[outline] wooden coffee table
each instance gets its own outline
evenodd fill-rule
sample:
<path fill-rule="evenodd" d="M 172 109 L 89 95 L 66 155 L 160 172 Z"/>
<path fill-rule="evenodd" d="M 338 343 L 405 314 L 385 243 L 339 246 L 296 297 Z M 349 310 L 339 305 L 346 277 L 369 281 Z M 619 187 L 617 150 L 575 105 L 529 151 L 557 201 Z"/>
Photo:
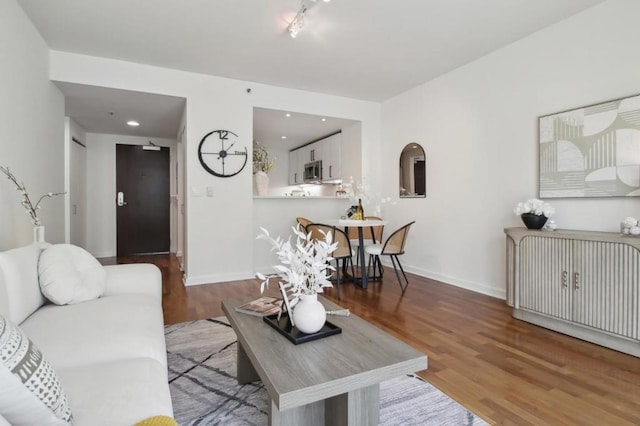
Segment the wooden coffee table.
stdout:
<path fill-rule="evenodd" d="M 240 299 L 230 299 L 222 301 L 222 307 L 238 337 L 237 368 L 238 382 L 242 384 L 258 380 L 262 381 L 270 398 L 269 425 L 379 425 L 379 383 L 405 374 L 427 369 L 427 356 L 354 315 L 348 317 L 328 316 L 329 321 L 343 329 L 341 334 L 298 345 L 293 344 L 264 322 L 262 318 L 236 312 L 234 308 L 253 299 L 245 297 Z M 337 305 L 326 299 L 318 298 L 328 310 L 341 309 Z"/>

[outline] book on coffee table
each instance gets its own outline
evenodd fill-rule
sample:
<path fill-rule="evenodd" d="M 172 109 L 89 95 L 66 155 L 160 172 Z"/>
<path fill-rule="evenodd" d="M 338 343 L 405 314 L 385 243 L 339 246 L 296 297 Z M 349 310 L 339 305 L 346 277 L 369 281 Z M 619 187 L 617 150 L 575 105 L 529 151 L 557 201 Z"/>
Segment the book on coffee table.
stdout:
<path fill-rule="evenodd" d="M 270 315 L 279 314 L 282 304 L 282 299 L 268 296 L 264 296 L 257 299 L 236 307 L 235 310 L 238 312 L 261 317 Z"/>

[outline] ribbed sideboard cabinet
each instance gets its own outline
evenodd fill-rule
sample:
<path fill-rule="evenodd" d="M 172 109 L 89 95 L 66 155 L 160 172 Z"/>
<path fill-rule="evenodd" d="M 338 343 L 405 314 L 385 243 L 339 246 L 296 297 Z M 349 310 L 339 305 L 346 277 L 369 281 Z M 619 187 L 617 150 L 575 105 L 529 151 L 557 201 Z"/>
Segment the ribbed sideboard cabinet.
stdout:
<path fill-rule="evenodd" d="M 508 228 L 504 230 L 506 237 L 507 275 L 507 304 L 513 307 L 513 316 L 525 321 L 636 356 L 640 356 L 640 237 L 623 236 L 616 233 L 565 230 L 551 231 L 529 230 L 525 228 Z"/>

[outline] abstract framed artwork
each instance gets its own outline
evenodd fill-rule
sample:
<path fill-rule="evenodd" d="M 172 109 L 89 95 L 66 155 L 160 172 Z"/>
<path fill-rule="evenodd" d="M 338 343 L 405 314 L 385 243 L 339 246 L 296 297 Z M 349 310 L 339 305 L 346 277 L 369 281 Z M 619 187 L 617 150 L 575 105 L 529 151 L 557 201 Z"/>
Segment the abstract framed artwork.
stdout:
<path fill-rule="evenodd" d="M 640 196 L 640 95 L 628 97 L 545 116 L 539 117 L 539 198 L 571 198 Z"/>

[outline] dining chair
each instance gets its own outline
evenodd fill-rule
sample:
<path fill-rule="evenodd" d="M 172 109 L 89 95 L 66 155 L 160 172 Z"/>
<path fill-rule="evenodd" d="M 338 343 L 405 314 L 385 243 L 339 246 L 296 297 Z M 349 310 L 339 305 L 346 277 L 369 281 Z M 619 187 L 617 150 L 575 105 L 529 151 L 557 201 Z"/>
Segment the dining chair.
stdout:
<path fill-rule="evenodd" d="M 370 255 L 369 265 L 370 267 L 372 256 L 374 261 L 374 279 L 375 277 L 376 262 L 378 265 L 378 270 L 381 270 L 381 264 L 379 256 L 386 255 L 390 257 L 401 289 L 403 294 L 408 286 L 409 282 L 398 257 L 404 253 L 405 246 L 409 230 L 412 225 L 416 221 L 412 221 L 393 232 L 387 239 L 384 244 L 373 244 L 365 247 L 365 252 Z M 399 273 L 398 268 L 400 269 L 404 278 L 404 287 Z"/>
<path fill-rule="evenodd" d="M 377 243 L 381 243 L 383 238 L 384 226 L 377 226 L 375 227 L 369 227 L 363 228 L 363 245 L 365 246 Z M 360 251 L 358 235 L 358 227 L 348 227 L 348 233 L 349 239 L 352 247 L 356 253 L 356 264 L 358 264 Z M 382 220 L 382 218 L 375 216 L 366 216 L 364 220 Z"/>
<path fill-rule="evenodd" d="M 338 243 L 336 250 L 330 256 L 336 260 L 336 274 L 337 298 L 340 299 L 341 268 L 344 274 L 348 264 L 351 268 L 351 276 L 355 278 L 355 273 L 352 258 L 352 251 L 348 236 L 344 231 L 334 226 L 325 225 L 323 224 L 313 223 L 306 226 L 307 233 L 312 233 L 312 238 L 319 239 L 325 239 L 324 235 L 331 232 L 333 241 Z M 342 260 L 342 269 L 340 266 L 340 260 Z"/>
<path fill-rule="evenodd" d="M 308 225 L 314 222 L 304 217 L 296 217 L 296 220 L 300 227 L 304 229 Z"/>
<path fill-rule="evenodd" d="M 368 240 L 365 239 L 364 242 L 365 247 L 372 244 L 376 243 L 381 244 L 383 240 L 384 226 L 378 226 L 374 227 L 368 228 L 369 230 L 368 234 L 373 236 L 373 238 Z M 383 271 L 382 264 L 377 257 L 377 262 L 379 274 L 380 279 L 383 275 Z M 382 218 L 375 216 L 369 216 L 364 219 L 371 220 L 382 220 Z"/>
<path fill-rule="evenodd" d="M 303 228 L 307 234 L 311 233 L 311 239 L 315 241 L 318 240 L 325 240 L 326 232 L 330 231 L 334 234 L 331 226 L 321 224 L 313 223 L 309 223 Z"/>

